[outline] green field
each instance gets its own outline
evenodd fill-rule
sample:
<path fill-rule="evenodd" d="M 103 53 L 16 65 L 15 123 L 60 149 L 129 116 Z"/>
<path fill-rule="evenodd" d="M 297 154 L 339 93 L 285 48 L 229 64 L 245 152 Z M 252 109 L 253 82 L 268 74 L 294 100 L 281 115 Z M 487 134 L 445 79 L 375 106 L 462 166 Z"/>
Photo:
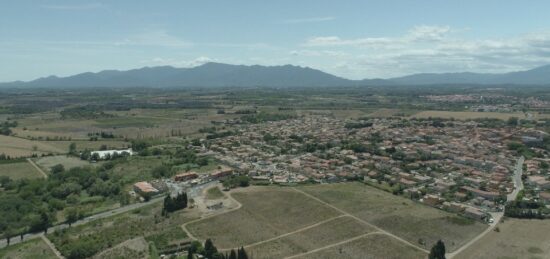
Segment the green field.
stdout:
<path fill-rule="evenodd" d="M 25 179 L 29 179 L 40 178 L 44 177 L 39 171 L 26 161 L 21 162 L 11 163 L 6 163 L 0 164 L 0 176 L 8 176 L 11 180 Z"/>
<path fill-rule="evenodd" d="M 36 238 L 22 243 L 15 244 L 0 250 L 0 258 L 5 259 L 24 259 L 28 258 L 53 259 L 57 259 L 57 257 L 47 244 L 40 238 Z"/>
<path fill-rule="evenodd" d="M 77 167 L 92 165 L 98 165 L 96 164 L 92 164 L 87 161 L 81 160 L 80 158 L 67 156 L 61 155 L 63 156 L 52 156 L 42 157 L 34 160 L 36 164 L 42 168 L 45 172 L 49 172 L 51 168 L 52 167 L 59 164 L 63 165 L 66 170 Z"/>

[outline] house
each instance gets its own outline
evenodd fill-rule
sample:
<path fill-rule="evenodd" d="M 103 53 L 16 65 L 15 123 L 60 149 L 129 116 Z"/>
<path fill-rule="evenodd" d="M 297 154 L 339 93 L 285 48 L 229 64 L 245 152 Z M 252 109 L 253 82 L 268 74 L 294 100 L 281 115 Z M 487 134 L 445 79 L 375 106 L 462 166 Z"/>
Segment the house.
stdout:
<path fill-rule="evenodd" d="M 198 178 L 198 174 L 194 172 L 183 172 L 185 173 L 180 173 L 174 176 L 174 180 L 177 181 L 188 181 L 193 179 Z"/>
<path fill-rule="evenodd" d="M 481 210 L 477 208 L 468 206 L 463 212 L 464 216 L 474 219 L 478 220 L 482 220 L 486 217 L 486 213 Z"/>
<path fill-rule="evenodd" d="M 144 182 L 139 182 L 135 183 L 133 187 L 135 192 L 139 194 L 144 197 L 150 197 L 160 192 L 159 191 L 159 190 L 153 187 L 150 183 L 143 181 Z"/>
<path fill-rule="evenodd" d="M 233 169 L 224 166 L 219 169 L 211 173 L 210 176 L 214 179 L 221 179 L 226 177 L 232 175 L 233 171 Z"/>

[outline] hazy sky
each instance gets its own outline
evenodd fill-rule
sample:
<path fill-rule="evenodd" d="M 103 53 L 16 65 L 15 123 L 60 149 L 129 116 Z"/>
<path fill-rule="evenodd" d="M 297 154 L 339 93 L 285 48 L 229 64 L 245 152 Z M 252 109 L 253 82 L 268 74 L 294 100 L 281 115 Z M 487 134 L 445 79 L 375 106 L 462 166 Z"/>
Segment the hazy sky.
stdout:
<path fill-rule="evenodd" d="M 0 81 L 27 80 L 54 74 L 64 76 L 87 71 L 98 71 L 106 69 L 127 69 L 147 66 L 170 65 L 178 67 L 196 66 L 209 61 L 237 64 L 253 64 L 272 65 L 291 64 L 312 67 L 341 76 L 354 79 L 379 77 L 383 78 L 421 72 L 451 72 L 462 71 L 485 72 L 503 72 L 527 69 L 550 63 L 550 1 L 463 0 L 335 1 L 278 0 L 274 1 L 249 0 L 151 1 L 48 1 L 0 0 Z"/>

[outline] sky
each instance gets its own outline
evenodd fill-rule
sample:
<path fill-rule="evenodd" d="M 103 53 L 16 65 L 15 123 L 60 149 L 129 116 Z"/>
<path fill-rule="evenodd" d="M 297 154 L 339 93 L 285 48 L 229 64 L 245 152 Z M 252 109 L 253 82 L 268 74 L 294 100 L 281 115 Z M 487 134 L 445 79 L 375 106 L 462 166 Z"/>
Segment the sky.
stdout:
<path fill-rule="evenodd" d="M 193 1 L 181 0 L 148 1 L 134 0 L 91 1 L 0 0 L 0 81 L 29 80 L 51 75 L 66 76 L 89 71 L 94 72 L 109 69 L 124 70 L 149 66 L 193 67 L 209 62 L 236 64 L 282 65 L 287 64 L 306 66 L 351 79 L 396 77 L 416 73 L 469 72 L 498 73 L 529 69 L 550 63 L 550 1 L 542 0 L 519 1 L 505 0 L 404 0 L 364 1 L 286 0 L 269 1 L 249 0 L 218 1 L 208 0 Z"/>

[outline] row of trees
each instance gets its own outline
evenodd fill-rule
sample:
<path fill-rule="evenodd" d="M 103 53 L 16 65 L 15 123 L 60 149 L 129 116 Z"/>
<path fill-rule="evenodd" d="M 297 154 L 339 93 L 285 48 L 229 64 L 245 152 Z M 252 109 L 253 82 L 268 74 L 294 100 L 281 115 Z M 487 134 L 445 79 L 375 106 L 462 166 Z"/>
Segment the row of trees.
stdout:
<path fill-rule="evenodd" d="M 176 197 L 171 197 L 171 195 L 166 196 L 164 200 L 162 212 L 163 215 L 167 215 L 168 213 L 183 209 L 187 207 L 188 199 L 187 195 L 184 191 L 183 193 L 179 193 Z"/>
<path fill-rule="evenodd" d="M 237 249 L 237 250 L 233 249 L 226 253 L 220 253 L 213 243 L 211 239 L 207 239 L 204 244 L 204 247 L 200 247 L 200 243 L 192 243 L 188 250 L 188 259 L 195 259 L 195 254 L 199 254 L 209 259 L 248 259 L 249 257 L 247 253 L 243 247 Z"/>

